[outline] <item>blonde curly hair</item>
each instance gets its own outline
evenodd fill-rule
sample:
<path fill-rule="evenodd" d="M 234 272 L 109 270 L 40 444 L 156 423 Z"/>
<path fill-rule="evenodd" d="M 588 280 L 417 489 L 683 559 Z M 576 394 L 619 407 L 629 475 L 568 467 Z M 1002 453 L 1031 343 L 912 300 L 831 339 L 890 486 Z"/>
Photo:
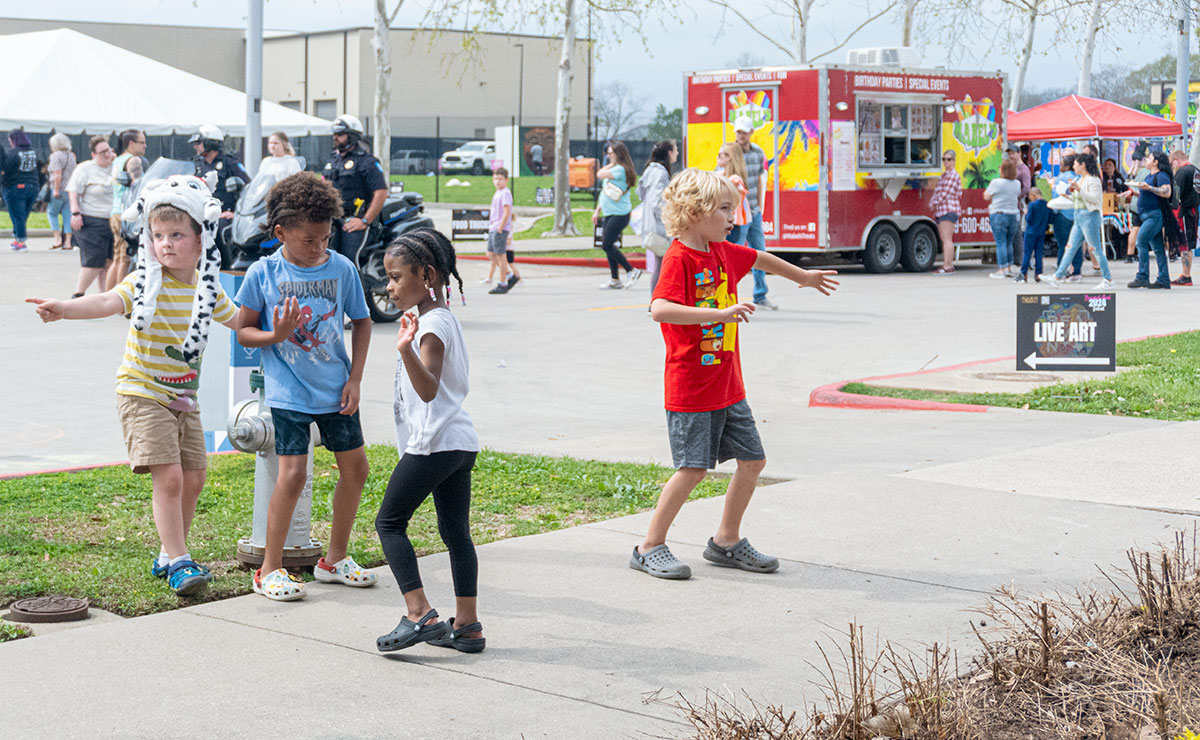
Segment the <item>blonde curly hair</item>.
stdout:
<path fill-rule="evenodd" d="M 731 180 L 714 172 L 695 168 L 687 168 L 674 178 L 663 193 L 662 216 L 667 233 L 673 236 L 679 236 L 693 224 L 716 210 L 719 206 L 722 195 L 728 195 L 736 205 L 742 196 Z"/>

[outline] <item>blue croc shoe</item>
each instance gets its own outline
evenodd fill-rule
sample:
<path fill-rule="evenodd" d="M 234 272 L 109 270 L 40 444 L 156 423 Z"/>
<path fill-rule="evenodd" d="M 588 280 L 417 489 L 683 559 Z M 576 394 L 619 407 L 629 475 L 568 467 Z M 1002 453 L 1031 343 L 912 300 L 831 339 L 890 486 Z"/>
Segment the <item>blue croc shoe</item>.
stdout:
<path fill-rule="evenodd" d="M 150 572 L 153 577 L 158 578 L 166 578 L 169 570 L 169 564 L 160 566 L 157 556 L 152 561 Z"/>
<path fill-rule="evenodd" d="M 208 570 L 189 560 L 184 560 L 171 567 L 168 574 L 168 583 L 177 596 L 192 596 L 198 594 L 207 588 L 210 578 Z"/>

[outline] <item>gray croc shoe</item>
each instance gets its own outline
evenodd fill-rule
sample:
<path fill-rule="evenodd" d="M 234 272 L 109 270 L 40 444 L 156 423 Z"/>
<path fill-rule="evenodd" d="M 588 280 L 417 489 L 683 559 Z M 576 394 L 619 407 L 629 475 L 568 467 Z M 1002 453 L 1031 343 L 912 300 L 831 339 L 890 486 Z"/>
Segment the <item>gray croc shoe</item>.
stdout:
<path fill-rule="evenodd" d="M 386 635 L 377 638 L 377 649 L 381 652 L 388 652 L 405 649 L 421 642 L 427 642 L 444 635 L 450 631 L 449 626 L 444 622 L 430 623 L 439 616 L 436 610 L 432 609 L 415 624 L 405 616 L 394 630 Z"/>
<path fill-rule="evenodd" d="M 644 553 L 639 552 L 637 546 L 634 547 L 628 566 L 633 569 L 643 571 L 652 576 L 667 579 L 681 580 L 690 578 L 691 574 L 690 567 L 677 559 L 670 551 L 666 544 L 661 544 Z"/>
<path fill-rule="evenodd" d="M 753 572 L 768 573 L 776 571 L 779 567 L 779 562 L 777 558 L 759 552 L 744 538 L 730 548 L 725 548 L 718 545 L 710 538 L 703 554 L 704 558 L 713 564 L 724 567 L 731 567 Z"/>

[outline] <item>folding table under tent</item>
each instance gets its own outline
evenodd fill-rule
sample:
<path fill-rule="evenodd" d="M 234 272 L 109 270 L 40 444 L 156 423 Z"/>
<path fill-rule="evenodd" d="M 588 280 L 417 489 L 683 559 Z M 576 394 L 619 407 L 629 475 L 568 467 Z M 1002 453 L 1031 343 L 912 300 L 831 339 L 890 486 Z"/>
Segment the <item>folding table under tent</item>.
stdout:
<path fill-rule="evenodd" d="M 19 127 L 34 133 L 104 134 L 135 127 L 152 136 L 194 132 L 200 123 L 216 124 L 229 136 L 246 135 L 246 97 L 245 93 L 69 29 L 62 29 L 0 36 L 0 64 L 7 72 L 0 76 L 0 131 Z M 260 106 L 263 132 L 280 130 L 291 136 L 329 134 L 331 122 L 265 101 Z"/>

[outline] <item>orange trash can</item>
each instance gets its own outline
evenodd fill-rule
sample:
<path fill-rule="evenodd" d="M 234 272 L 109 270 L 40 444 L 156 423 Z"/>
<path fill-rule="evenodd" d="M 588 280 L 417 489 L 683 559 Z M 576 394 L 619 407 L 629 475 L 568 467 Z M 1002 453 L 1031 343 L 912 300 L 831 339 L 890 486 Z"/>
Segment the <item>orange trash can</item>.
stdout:
<path fill-rule="evenodd" d="M 582 158 L 569 160 L 569 184 L 571 188 L 586 189 L 592 188 L 595 184 L 596 162 L 596 158 Z"/>

